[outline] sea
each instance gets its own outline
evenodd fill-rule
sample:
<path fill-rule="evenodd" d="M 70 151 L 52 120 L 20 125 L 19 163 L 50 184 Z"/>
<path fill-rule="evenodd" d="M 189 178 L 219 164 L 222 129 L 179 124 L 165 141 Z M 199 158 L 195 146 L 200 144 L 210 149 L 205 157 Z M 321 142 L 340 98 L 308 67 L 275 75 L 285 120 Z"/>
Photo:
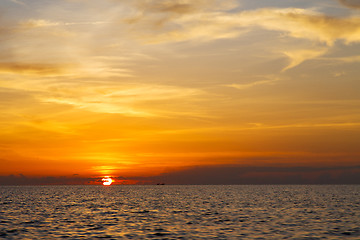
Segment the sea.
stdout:
<path fill-rule="evenodd" d="M 0 239 L 168 239 L 360 239 L 360 185 L 140 185 L 113 185 L 111 186 L 0 186 Z"/>

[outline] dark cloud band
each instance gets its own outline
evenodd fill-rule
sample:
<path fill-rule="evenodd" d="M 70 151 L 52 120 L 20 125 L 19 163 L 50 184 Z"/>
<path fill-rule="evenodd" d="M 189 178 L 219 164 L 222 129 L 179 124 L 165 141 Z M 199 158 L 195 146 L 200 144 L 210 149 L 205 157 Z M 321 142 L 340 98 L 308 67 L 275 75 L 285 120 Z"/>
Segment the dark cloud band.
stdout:
<path fill-rule="evenodd" d="M 347 7 L 358 9 L 360 9 L 360 1 L 358 0 L 339 0 L 339 2 L 343 5 Z"/>

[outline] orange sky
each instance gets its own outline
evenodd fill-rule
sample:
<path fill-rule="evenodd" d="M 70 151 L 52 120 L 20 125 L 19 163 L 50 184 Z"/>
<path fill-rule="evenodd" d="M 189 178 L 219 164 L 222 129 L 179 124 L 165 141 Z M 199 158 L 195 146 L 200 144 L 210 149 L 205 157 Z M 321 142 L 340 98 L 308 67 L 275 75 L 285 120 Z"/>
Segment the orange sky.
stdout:
<path fill-rule="evenodd" d="M 360 180 L 341 180 L 339 176 L 358 174 L 360 167 L 360 81 L 360 4 L 356 1 L 321 0 L 317 1 L 264 0 L 260 1 L 244 0 L 123 0 L 63 0 L 45 1 L 1 0 L 0 38 L 0 183 L 11 183 L 10 178 L 24 176 L 29 178 L 60 177 L 85 179 L 82 183 L 108 175 L 132 183 L 149 183 L 168 179 L 172 183 L 190 183 L 183 180 L 196 168 L 204 176 L 200 183 L 215 183 L 210 174 L 219 170 L 219 182 L 232 168 L 238 170 L 231 173 L 235 177 L 222 182 L 231 183 L 265 183 L 275 175 L 284 176 L 280 182 L 294 182 L 300 175 L 300 183 L 331 176 L 331 182 L 353 183 Z M 261 176 L 267 178 L 261 182 Z"/>

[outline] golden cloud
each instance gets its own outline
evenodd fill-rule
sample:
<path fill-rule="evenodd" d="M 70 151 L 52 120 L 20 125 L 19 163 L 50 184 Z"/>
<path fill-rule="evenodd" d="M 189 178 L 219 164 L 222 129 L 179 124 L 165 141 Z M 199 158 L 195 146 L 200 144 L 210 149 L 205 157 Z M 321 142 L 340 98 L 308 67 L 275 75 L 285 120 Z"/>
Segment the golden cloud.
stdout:
<path fill-rule="evenodd" d="M 228 22 L 233 28 L 237 22 L 239 27 L 251 27 L 258 26 L 270 30 L 279 31 L 288 33 L 290 37 L 301 38 L 316 41 L 324 42 L 331 46 L 336 40 L 343 40 L 347 43 L 360 41 L 360 17 L 346 17 L 342 18 L 338 17 L 332 17 L 316 12 L 310 10 L 293 8 L 288 8 L 286 9 L 263 9 L 252 11 L 247 11 L 227 17 Z M 220 18 L 224 19 L 225 15 Z"/>
<path fill-rule="evenodd" d="M 233 88 L 240 90 L 242 90 L 250 88 L 257 86 L 266 85 L 270 85 L 274 84 L 279 81 L 281 81 L 281 78 L 271 75 L 261 75 L 257 76 L 257 81 L 254 81 L 246 83 L 240 83 L 242 84 L 236 83 L 224 85 L 222 86 Z"/>
<path fill-rule="evenodd" d="M 165 5 L 149 8 L 144 7 L 142 13 L 132 18 L 127 18 L 125 22 L 132 25 L 137 25 L 132 30 L 137 32 L 140 37 L 152 43 L 156 43 L 193 40 L 197 39 L 212 40 L 223 38 L 235 38 L 247 28 L 261 27 L 265 29 L 289 33 L 289 36 L 296 38 L 301 38 L 325 43 L 331 45 L 337 40 L 342 40 L 348 43 L 360 41 L 360 17 L 332 17 L 310 10 L 294 8 L 276 9 L 261 9 L 250 11 L 244 11 L 236 13 L 230 13 L 221 9 L 212 9 L 205 11 L 200 8 L 198 9 L 192 5 L 177 5 L 174 3 L 171 5 Z"/>
<path fill-rule="evenodd" d="M 0 73 L 11 73 L 20 74 L 41 75 L 56 75 L 61 74 L 65 72 L 65 66 L 60 65 L 56 64 L 29 63 L 7 62 L 5 62 L 0 63 Z"/>
<path fill-rule="evenodd" d="M 42 102 L 69 105 L 76 108 L 92 112 L 100 113 L 119 114 L 128 116 L 147 117 L 155 117 L 164 114 L 172 115 L 178 111 L 168 110 L 158 110 L 154 101 L 169 101 L 168 104 L 172 101 L 176 102 L 176 100 L 186 98 L 190 101 L 197 96 L 204 93 L 200 90 L 174 86 L 154 85 L 142 84 L 130 85 L 106 84 L 102 83 L 101 85 L 95 84 L 91 84 L 87 87 L 80 84 L 57 84 L 53 85 L 49 84 L 45 87 L 40 87 L 37 91 L 42 92 L 37 98 Z M 146 103 L 152 101 L 151 109 Z"/>
<path fill-rule="evenodd" d="M 234 34 L 228 32 L 228 28 L 223 29 L 223 26 L 213 21 L 209 22 L 209 15 L 216 14 L 234 8 L 239 5 L 236 1 L 204 0 L 175 0 L 155 1 L 152 0 L 148 1 L 137 1 L 132 5 L 137 11 L 131 16 L 122 20 L 131 27 L 131 32 L 136 34 L 139 40 L 154 43 L 161 43 L 171 41 L 183 41 L 195 39 L 209 39 L 229 37 L 234 37 Z"/>
<path fill-rule="evenodd" d="M 56 22 L 44 19 L 28 19 L 30 20 L 23 21 L 19 23 L 19 26 L 22 28 L 28 29 L 35 28 L 48 27 L 61 26 L 65 26 L 84 25 L 95 25 L 106 24 L 109 22 L 103 21 L 95 21 L 75 22 Z"/>
<path fill-rule="evenodd" d="M 280 17 L 287 21 L 291 27 L 287 29 L 282 29 L 289 32 L 291 36 L 299 38 L 305 38 L 313 40 L 318 40 L 324 42 L 331 46 L 336 40 L 342 40 L 347 43 L 356 42 L 360 41 L 360 17 L 349 17 L 345 18 L 331 17 L 319 14 L 301 14 L 294 12 L 290 12 Z M 279 28 L 281 29 L 281 27 L 270 26 L 270 27 Z"/>
<path fill-rule="evenodd" d="M 327 51 L 327 49 L 326 48 L 322 49 L 305 49 L 303 50 L 287 51 L 283 53 L 290 59 L 290 61 L 289 65 L 282 70 L 283 71 L 293 68 L 299 65 L 305 61 L 307 60 L 316 58 L 326 53 Z"/>
<path fill-rule="evenodd" d="M 26 21 L 20 23 L 20 26 L 24 28 L 30 28 L 47 27 L 57 26 L 62 25 L 58 22 L 53 22 L 48 20 L 42 19 L 30 19 Z"/>

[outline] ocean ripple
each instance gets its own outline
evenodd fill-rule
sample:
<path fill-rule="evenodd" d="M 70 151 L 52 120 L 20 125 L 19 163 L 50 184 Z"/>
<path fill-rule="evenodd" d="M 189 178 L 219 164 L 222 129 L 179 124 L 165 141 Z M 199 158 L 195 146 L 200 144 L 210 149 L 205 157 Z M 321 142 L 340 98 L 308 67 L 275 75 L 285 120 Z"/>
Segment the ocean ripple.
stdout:
<path fill-rule="evenodd" d="M 275 185 L 261 186 L 256 185 L 218 186 L 115 186 L 0 186 L 0 239 L 54 239 L 58 238 L 85 239 L 107 238 L 112 239 L 360 239 L 360 185 L 334 186 L 300 186 Z"/>

